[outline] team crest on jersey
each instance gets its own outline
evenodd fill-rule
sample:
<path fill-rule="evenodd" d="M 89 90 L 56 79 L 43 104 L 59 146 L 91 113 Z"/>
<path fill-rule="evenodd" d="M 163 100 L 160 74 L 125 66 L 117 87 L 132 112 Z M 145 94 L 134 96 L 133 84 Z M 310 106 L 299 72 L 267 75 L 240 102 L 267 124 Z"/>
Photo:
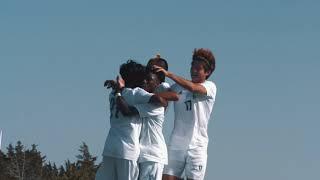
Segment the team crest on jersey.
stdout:
<path fill-rule="evenodd" d="M 199 166 L 195 166 L 194 165 L 193 170 L 198 171 L 202 171 L 203 167 L 202 165 L 197 165 Z"/>

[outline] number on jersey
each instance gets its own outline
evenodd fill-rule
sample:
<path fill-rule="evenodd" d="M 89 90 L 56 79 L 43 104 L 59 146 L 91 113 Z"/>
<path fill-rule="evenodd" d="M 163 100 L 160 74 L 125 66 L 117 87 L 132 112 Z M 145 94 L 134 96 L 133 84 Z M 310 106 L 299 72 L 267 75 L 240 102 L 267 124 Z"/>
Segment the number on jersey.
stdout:
<path fill-rule="evenodd" d="M 191 107 L 192 103 L 191 105 L 191 100 L 186 101 L 184 102 L 186 106 L 186 111 L 191 111 L 192 105 Z"/>

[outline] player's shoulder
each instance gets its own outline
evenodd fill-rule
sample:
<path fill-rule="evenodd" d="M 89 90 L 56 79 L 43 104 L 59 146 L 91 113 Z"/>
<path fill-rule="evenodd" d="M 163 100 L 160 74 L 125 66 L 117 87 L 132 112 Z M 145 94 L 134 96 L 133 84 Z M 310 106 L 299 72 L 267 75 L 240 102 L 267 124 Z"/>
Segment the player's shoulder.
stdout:
<path fill-rule="evenodd" d="M 160 115 L 164 115 L 165 109 L 163 106 L 155 105 L 157 104 L 147 103 L 141 103 L 143 104 L 138 104 L 134 105 L 137 109 L 139 112 L 140 117 L 156 116 Z"/>
<path fill-rule="evenodd" d="M 207 95 L 214 97 L 216 93 L 217 89 L 216 85 L 213 81 L 207 80 L 201 84 L 207 89 Z"/>
<path fill-rule="evenodd" d="M 144 89 L 139 87 L 136 87 L 131 90 L 134 92 L 146 91 Z"/>
<path fill-rule="evenodd" d="M 132 95 L 136 98 L 134 99 L 139 99 L 138 102 L 135 103 L 137 103 L 140 102 L 141 98 L 145 100 L 142 100 L 142 102 L 146 101 L 147 103 L 149 100 L 149 98 L 154 94 L 147 91 L 142 88 L 138 87 L 135 88 L 133 88 L 132 91 L 131 95 Z"/>
<path fill-rule="evenodd" d="M 160 85 L 161 87 L 166 88 L 170 88 L 170 84 L 166 82 L 162 82 Z"/>
<path fill-rule="evenodd" d="M 141 92 L 145 92 L 145 90 L 139 87 L 134 87 L 136 88 L 124 88 L 122 91 L 123 94 L 135 94 Z"/>
<path fill-rule="evenodd" d="M 169 83 L 165 82 L 163 82 L 160 84 L 159 85 L 156 90 L 155 92 L 163 92 L 167 91 L 171 88 Z"/>
<path fill-rule="evenodd" d="M 202 83 L 204 84 L 216 87 L 216 86 L 215 82 L 214 82 L 210 80 L 206 80 L 206 81 Z"/>
<path fill-rule="evenodd" d="M 182 89 L 182 88 L 179 84 L 175 83 L 173 84 L 172 84 L 170 88 L 173 90 Z"/>

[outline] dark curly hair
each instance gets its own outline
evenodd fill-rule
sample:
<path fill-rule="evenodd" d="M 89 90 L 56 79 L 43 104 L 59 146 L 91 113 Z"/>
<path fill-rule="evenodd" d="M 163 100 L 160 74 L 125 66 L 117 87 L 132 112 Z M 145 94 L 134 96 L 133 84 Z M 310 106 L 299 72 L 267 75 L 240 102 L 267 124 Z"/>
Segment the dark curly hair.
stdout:
<path fill-rule="evenodd" d="M 123 63 L 120 67 L 120 74 L 124 81 L 125 81 L 126 87 L 133 88 L 138 87 L 142 87 L 146 74 L 146 67 L 143 65 L 134 61 L 135 60 L 129 60 L 125 63 Z"/>
<path fill-rule="evenodd" d="M 207 80 L 214 71 L 216 66 L 215 62 L 215 58 L 211 50 L 202 48 L 198 48 L 200 49 L 194 49 L 192 59 L 192 61 L 199 61 L 203 62 L 205 71 L 210 73 L 206 78 Z"/>
<path fill-rule="evenodd" d="M 155 65 L 159 66 L 165 69 L 166 70 L 168 70 L 168 65 L 167 61 L 163 58 L 160 57 L 160 55 L 156 55 L 156 57 L 149 59 L 148 63 L 147 64 L 147 70 L 152 72 L 153 70 L 152 66 Z M 159 79 L 161 83 L 165 81 L 165 77 L 164 73 L 160 72 L 156 73 L 154 73 L 158 76 L 158 80 Z"/>

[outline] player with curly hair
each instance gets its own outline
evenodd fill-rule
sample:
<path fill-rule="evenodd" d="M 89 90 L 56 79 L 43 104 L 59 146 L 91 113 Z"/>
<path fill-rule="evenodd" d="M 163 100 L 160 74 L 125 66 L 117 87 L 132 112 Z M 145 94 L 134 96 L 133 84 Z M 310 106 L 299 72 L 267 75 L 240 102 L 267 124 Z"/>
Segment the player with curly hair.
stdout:
<path fill-rule="evenodd" d="M 191 69 L 190 67 L 191 80 L 187 80 L 172 73 L 159 66 L 154 66 L 157 72 L 161 72 L 165 74 L 165 76 L 171 79 L 176 83 L 171 86 L 171 90 L 179 94 L 179 100 L 174 102 L 174 114 L 175 112 L 174 126 L 168 147 L 168 165 L 164 167 L 163 180 L 177 180 L 181 178 L 184 171 L 187 179 L 201 180 L 204 178 L 207 161 L 208 133 L 208 124 L 212 111 L 216 95 L 216 85 L 211 81 L 207 80 L 214 71 L 215 69 L 215 59 L 213 53 L 208 49 L 199 48 L 201 49 L 195 49 L 192 56 Z"/>

